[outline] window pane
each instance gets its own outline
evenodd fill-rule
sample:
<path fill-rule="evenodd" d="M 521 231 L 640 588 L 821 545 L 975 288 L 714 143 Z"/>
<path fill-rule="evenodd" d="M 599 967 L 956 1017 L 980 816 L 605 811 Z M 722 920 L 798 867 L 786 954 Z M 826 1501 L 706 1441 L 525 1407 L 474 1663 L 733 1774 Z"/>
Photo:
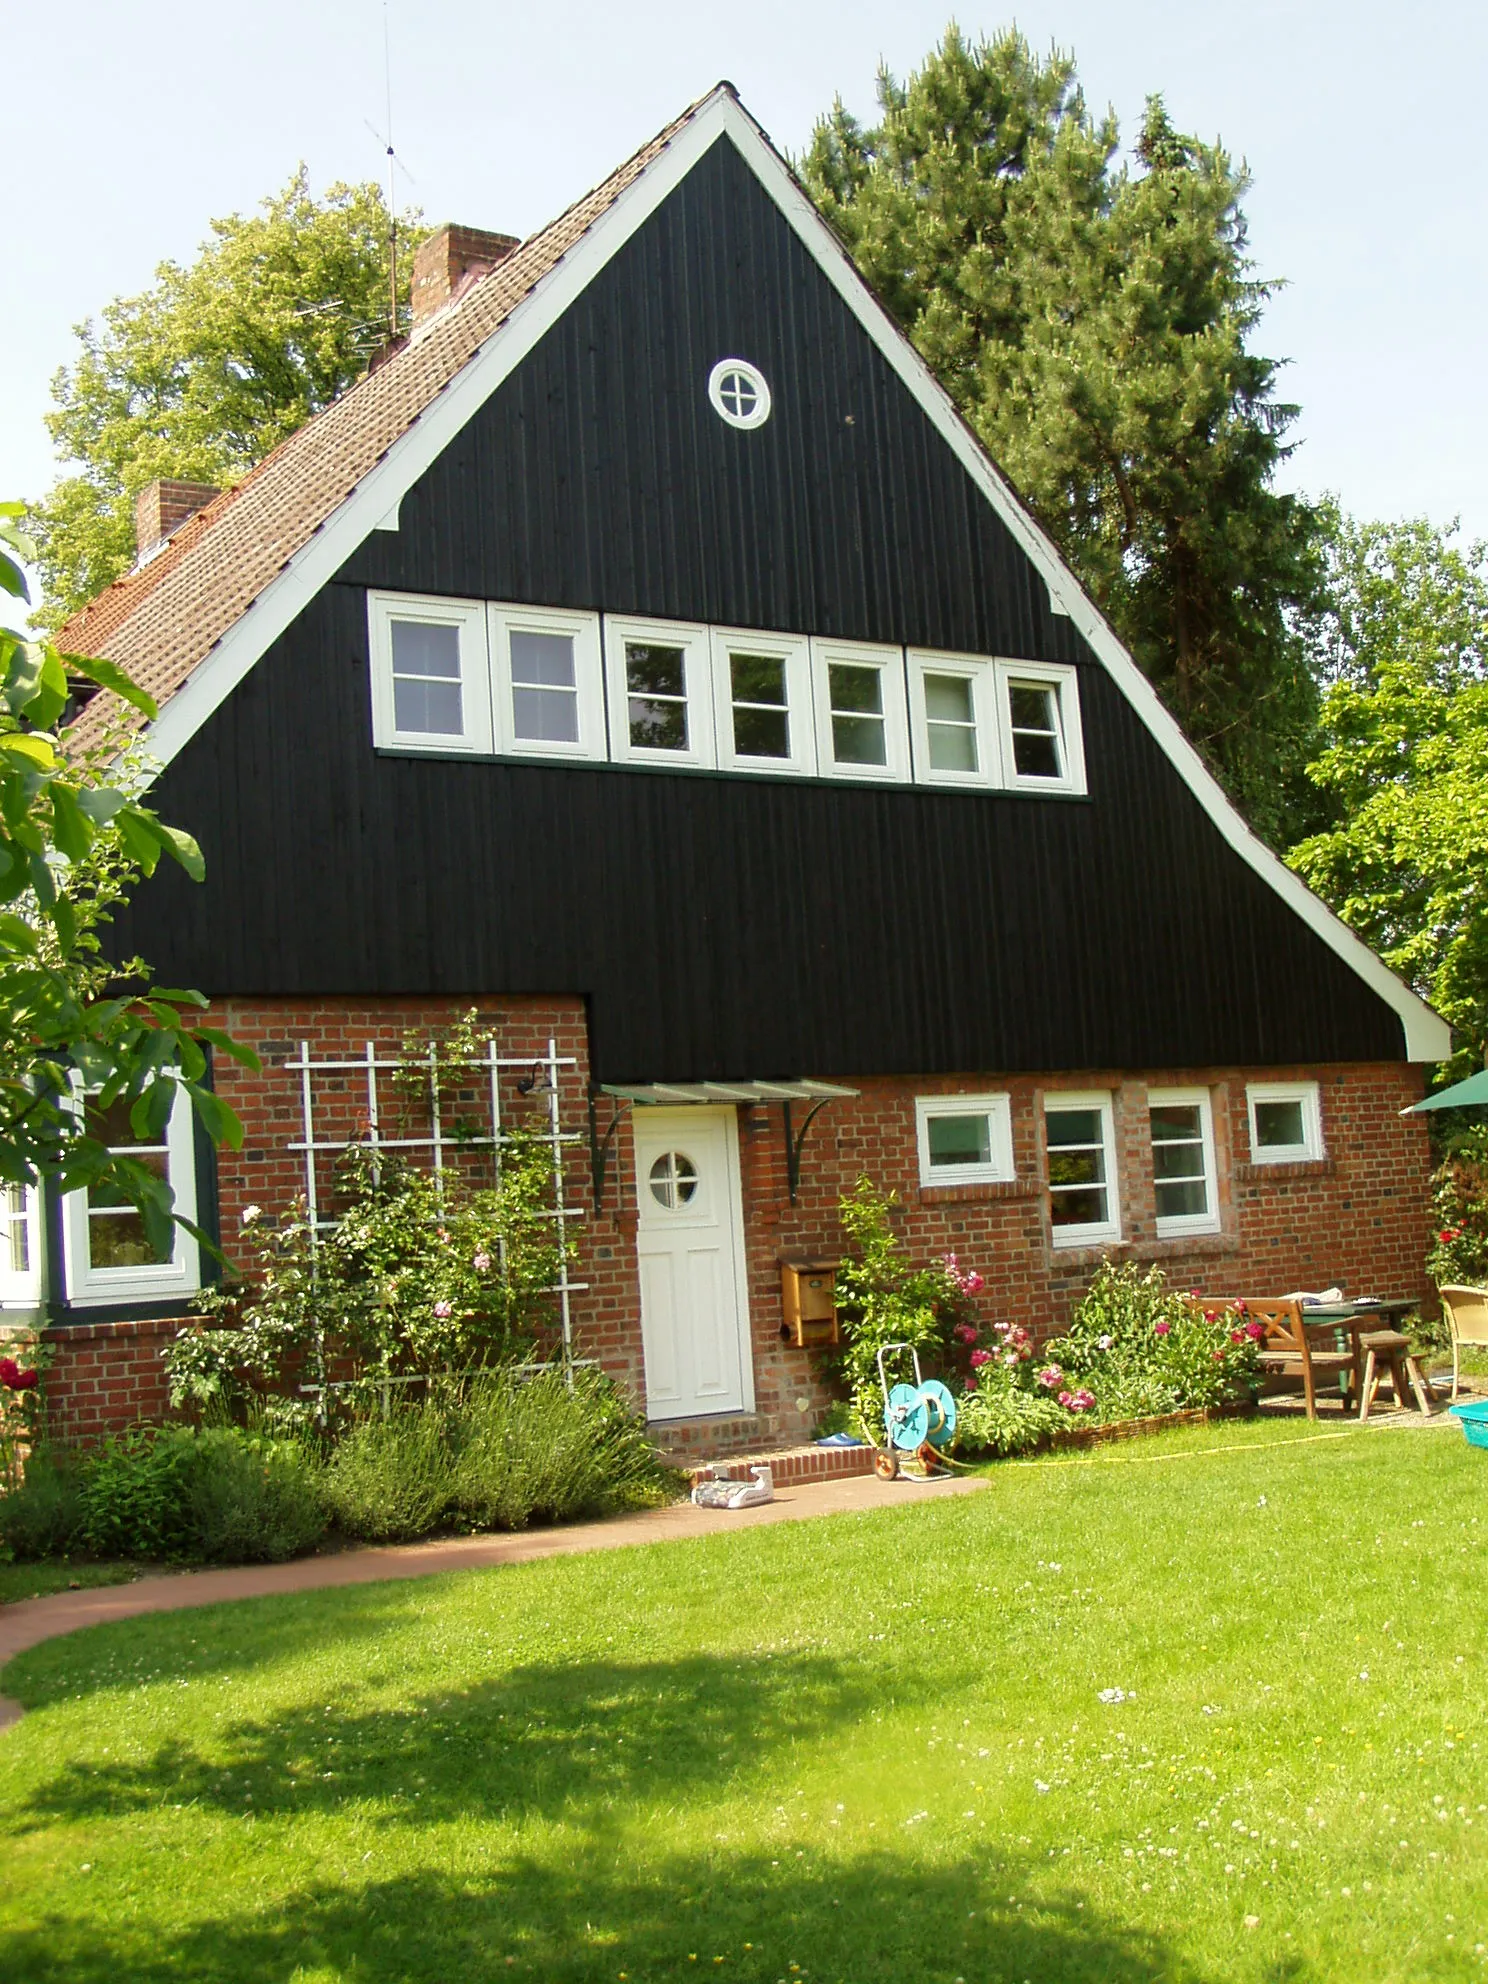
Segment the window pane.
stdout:
<path fill-rule="evenodd" d="M 1057 728 L 1053 690 L 1044 686 L 1013 683 L 1009 685 L 1011 721 L 1014 728 L 1055 734 Z"/>
<path fill-rule="evenodd" d="M 1047 1111 L 1047 1141 L 1050 1147 L 1077 1145 L 1094 1145 L 1099 1147 L 1103 1144 L 1102 1113 L 1098 1108 L 1070 1108 Z"/>
<path fill-rule="evenodd" d="M 736 704 L 765 704 L 784 709 L 787 705 L 786 664 L 782 657 L 734 653 L 730 655 L 732 698 Z"/>
<path fill-rule="evenodd" d="M 463 734 L 462 696 L 459 682 L 412 680 L 394 677 L 394 724 L 399 732 L 458 737 Z"/>
<path fill-rule="evenodd" d="M 1053 1193 L 1051 1197 L 1051 1222 L 1053 1226 L 1103 1225 L 1108 1223 L 1108 1203 L 1105 1189 L 1095 1188 Z"/>
<path fill-rule="evenodd" d="M 93 1210 L 94 1194 L 89 1194 L 90 1210 L 88 1224 L 89 1263 L 92 1268 L 122 1268 L 165 1265 L 172 1260 L 172 1247 L 168 1244 L 164 1251 L 158 1251 L 148 1239 L 141 1216 L 132 1207 L 122 1211 L 97 1211 Z"/>
<path fill-rule="evenodd" d="M 833 713 L 882 716 L 883 711 L 881 671 L 875 667 L 830 663 L 828 670 L 830 702 Z"/>
<path fill-rule="evenodd" d="M 1169 1141 L 1202 1141 L 1202 1113 L 1199 1104 L 1188 1105 L 1162 1105 L 1153 1107 L 1150 1112 L 1151 1130 L 1154 1142 Z"/>
<path fill-rule="evenodd" d="M 1257 1101 L 1254 1106 L 1257 1140 L 1259 1148 L 1305 1147 L 1306 1137 L 1303 1102 L 1299 1099 L 1276 1101 Z"/>
<path fill-rule="evenodd" d="M 1157 1216 L 1162 1219 L 1185 1217 L 1205 1217 L 1209 1211 L 1206 1185 L 1200 1179 L 1181 1183 L 1159 1183 L 1155 1192 Z"/>
<path fill-rule="evenodd" d="M 514 630 L 510 637 L 512 679 L 514 683 L 572 690 L 576 682 L 573 636 Z"/>
<path fill-rule="evenodd" d="M 885 728 L 883 718 L 868 716 L 842 716 L 833 714 L 832 723 L 833 751 L 837 763 L 885 766 L 887 762 Z"/>
<path fill-rule="evenodd" d="M 8 1183 L 4 1189 L 3 1207 L 0 1211 L 4 1223 L 0 1233 L 0 1267 L 13 1274 L 26 1275 L 30 1267 L 26 1188 L 18 1183 Z"/>
<path fill-rule="evenodd" d="M 734 748 L 737 755 L 786 759 L 790 756 L 788 716 L 784 710 L 742 708 L 736 705 L 733 712 Z"/>
<path fill-rule="evenodd" d="M 925 674 L 924 689 L 926 713 L 929 720 L 970 724 L 974 722 L 972 683 L 969 678 Z"/>
<path fill-rule="evenodd" d="M 152 1142 L 144 1143 L 135 1134 L 130 1123 L 131 1105 L 126 1099 L 118 1099 L 106 1110 L 99 1110 L 91 1097 L 87 1106 L 86 1123 L 87 1134 L 106 1144 L 113 1151 L 127 1151 L 132 1155 L 144 1151 L 160 1153 L 163 1162 L 166 1146 L 163 1136 Z"/>
<path fill-rule="evenodd" d="M 632 745 L 652 749 L 684 751 L 688 748 L 688 735 L 686 705 L 682 701 L 650 700 L 632 696 L 628 703 L 629 738 Z"/>
<path fill-rule="evenodd" d="M 975 730 L 968 728 L 955 728 L 930 722 L 927 727 L 930 767 L 937 770 L 973 772 L 978 771 L 978 762 Z"/>
<path fill-rule="evenodd" d="M 576 691 L 553 688 L 532 688 L 516 686 L 513 690 L 513 724 L 516 738 L 527 741 L 556 742 L 577 744 L 579 740 L 578 701 Z"/>
<path fill-rule="evenodd" d="M 1013 750 L 1015 769 L 1017 776 L 1057 779 L 1063 775 L 1056 738 L 1048 736 L 1015 732 L 1013 736 Z"/>
<path fill-rule="evenodd" d="M 930 1116 L 927 1120 L 927 1139 L 931 1167 L 989 1165 L 991 1161 L 989 1119 L 985 1113 L 962 1116 Z"/>
<path fill-rule="evenodd" d="M 627 671 L 627 686 L 632 695 L 679 698 L 685 697 L 685 655 L 682 649 L 651 644 L 627 642 L 625 648 Z"/>
<path fill-rule="evenodd" d="M 1203 1144 L 1155 1143 L 1153 1150 L 1154 1174 L 1157 1179 L 1203 1178 L 1204 1173 Z"/>
<path fill-rule="evenodd" d="M 1103 1150 L 1051 1150 L 1049 1157 L 1049 1176 L 1051 1186 L 1063 1188 L 1091 1185 L 1104 1185 L 1105 1179 Z"/>
<path fill-rule="evenodd" d="M 460 629 L 455 625 L 394 619 L 391 623 L 393 665 L 394 675 L 409 675 L 458 681 L 460 673 L 459 652 Z"/>

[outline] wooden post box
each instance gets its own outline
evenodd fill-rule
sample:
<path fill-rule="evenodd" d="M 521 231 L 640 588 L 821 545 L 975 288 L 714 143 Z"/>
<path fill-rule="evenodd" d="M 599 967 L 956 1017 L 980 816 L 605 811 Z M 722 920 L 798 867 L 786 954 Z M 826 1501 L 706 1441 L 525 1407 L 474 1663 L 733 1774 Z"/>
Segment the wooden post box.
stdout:
<path fill-rule="evenodd" d="M 838 1261 L 782 1261 L 781 1268 L 784 1319 L 781 1334 L 783 1340 L 799 1347 L 832 1347 L 839 1342 L 835 1279 Z"/>

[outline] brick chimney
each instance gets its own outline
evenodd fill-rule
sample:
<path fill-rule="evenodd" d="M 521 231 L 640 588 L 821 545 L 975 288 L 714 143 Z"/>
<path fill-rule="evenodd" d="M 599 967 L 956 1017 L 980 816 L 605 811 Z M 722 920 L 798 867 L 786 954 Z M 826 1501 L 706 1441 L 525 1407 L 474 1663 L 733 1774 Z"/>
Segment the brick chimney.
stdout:
<path fill-rule="evenodd" d="M 416 331 L 450 303 L 463 279 L 472 272 L 482 273 L 506 259 L 520 244 L 517 237 L 446 223 L 427 237 L 415 252 L 412 283 L 412 326 Z"/>
<path fill-rule="evenodd" d="M 135 500 L 136 552 L 143 554 L 170 536 L 186 521 L 220 493 L 217 487 L 198 482 L 174 479 L 155 480 L 138 493 Z"/>

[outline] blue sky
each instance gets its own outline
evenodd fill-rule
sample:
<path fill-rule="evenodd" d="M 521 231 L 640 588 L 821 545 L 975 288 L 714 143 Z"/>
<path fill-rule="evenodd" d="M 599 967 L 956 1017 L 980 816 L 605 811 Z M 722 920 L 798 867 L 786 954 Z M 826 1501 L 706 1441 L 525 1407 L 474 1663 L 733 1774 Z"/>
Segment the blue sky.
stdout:
<path fill-rule="evenodd" d="M 1289 280 L 1261 325 L 1259 349 L 1290 361 L 1282 389 L 1304 409 L 1288 483 L 1313 494 L 1329 488 L 1361 515 L 1461 517 L 1467 533 L 1488 535 L 1488 399 L 1483 391 L 1484 171 L 1479 133 L 1488 67 L 1488 13 L 1461 0 L 1426 0 L 1410 9 L 1369 0 L 1176 6 L 1161 0 L 1038 0 L 1015 15 L 1034 45 L 1073 48 L 1090 102 L 1113 105 L 1130 135 L 1147 92 L 1161 90 L 1179 127 L 1224 140 L 1255 175 L 1247 206 L 1259 273 Z M 0 284 L 6 351 L 0 407 L 0 495 L 39 493 L 56 473 L 42 420 L 51 374 L 72 352 L 71 326 L 117 294 L 143 288 L 160 258 L 190 258 L 212 215 L 249 208 L 305 159 L 314 183 L 379 175 L 384 100 L 382 0 L 257 0 L 253 8 L 72 0 L 67 6 L 8 13 L 5 36 L 10 77 L 11 226 Z M 879 58 L 903 74 L 941 34 L 950 0 L 753 0 L 626 1 L 558 0 L 522 8 L 464 0 L 390 0 L 395 136 L 425 215 L 527 234 L 599 178 L 688 101 L 727 76 L 779 145 L 797 152 L 834 94 L 870 113 Z M 1009 10 L 962 8 L 965 30 L 988 33 L 1012 17 Z"/>

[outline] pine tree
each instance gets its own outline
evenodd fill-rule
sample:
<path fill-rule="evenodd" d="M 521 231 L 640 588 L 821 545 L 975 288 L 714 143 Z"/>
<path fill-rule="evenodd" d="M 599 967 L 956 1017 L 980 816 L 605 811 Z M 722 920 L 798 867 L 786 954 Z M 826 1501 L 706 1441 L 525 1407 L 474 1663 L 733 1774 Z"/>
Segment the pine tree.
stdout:
<path fill-rule="evenodd" d="M 973 45 L 955 27 L 907 83 L 880 74 L 878 127 L 865 130 L 839 103 L 818 125 L 802 169 L 809 188 L 868 278 L 1056 542 L 1182 724 L 1260 830 L 1280 845 L 1315 823 L 1316 794 L 1303 775 L 1317 704 L 1303 633 L 1318 604 L 1321 569 L 1311 508 L 1272 486 L 1298 409 L 1276 398 L 1278 365 L 1249 348 L 1271 286 L 1254 279 L 1241 201 L 1249 181 L 1224 150 L 1175 131 L 1159 97 L 1149 99 L 1133 166 L 1120 163 L 1115 115 L 1091 116 L 1067 54 L 1038 58 L 1016 30 Z"/>

